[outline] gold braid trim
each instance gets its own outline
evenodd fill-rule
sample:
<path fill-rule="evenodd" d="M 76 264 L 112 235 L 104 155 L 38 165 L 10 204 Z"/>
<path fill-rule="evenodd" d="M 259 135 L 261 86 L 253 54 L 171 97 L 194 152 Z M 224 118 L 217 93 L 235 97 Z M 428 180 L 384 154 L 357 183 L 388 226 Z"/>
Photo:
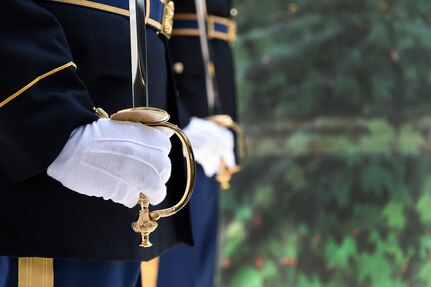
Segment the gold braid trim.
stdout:
<path fill-rule="evenodd" d="M 76 64 L 72 61 L 71 61 L 67 63 L 54 69 L 39 76 L 29 83 L 13 94 L 1 102 L 0 103 L 0 109 L 4 106 L 9 102 L 23 93 L 34 85 L 41 80 L 53 74 L 71 66 L 75 67 L 75 69 L 77 68 Z"/>
<path fill-rule="evenodd" d="M 128 17 L 131 15 L 128 10 L 109 5 L 96 2 L 88 0 L 51 0 L 51 2 L 55 2 L 59 3 L 68 4 L 91 8 L 116 14 Z M 150 0 L 146 0 L 146 7 L 148 7 L 145 17 L 145 23 L 151 25 L 158 30 L 162 30 L 162 23 L 150 18 L 150 13 L 147 12 L 150 11 Z M 164 0 L 160 0 L 161 3 L 164 3 Z"/>
<path fill-rule="evenodd" d="M 142 286 L 149 287 L 157 287 L 158 275 L 160 257 L 158 257 L 146 262 L 141 262 L 141 274 L 142 274 L 141 278 Z"/>
<path fill-rule="evenodd" d="M 129 11 L 124 9 L 105 4 L 100 3 L 86 0 L 51 0 L 54 2 L 59 2 L 61 3 L 72 4 L 87 7 L 105 11 L 129 17 Z"/>
<path fill-rule="evenodd" d="M 54 287 L 53 258 L 25 257 L 19 257 L 18 264 L 18 287 Z"/>

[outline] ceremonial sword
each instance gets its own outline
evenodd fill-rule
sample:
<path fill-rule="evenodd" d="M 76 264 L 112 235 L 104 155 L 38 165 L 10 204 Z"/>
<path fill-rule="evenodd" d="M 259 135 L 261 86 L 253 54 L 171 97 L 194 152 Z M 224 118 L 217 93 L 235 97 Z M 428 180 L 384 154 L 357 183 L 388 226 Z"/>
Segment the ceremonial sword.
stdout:
<path fill-rule="evenodd" d="M 228 114 L 215 114 L 220 108 L 220 102 L 216 79 L 216 73 L 214 64 L 211 60 L 211 52 L 209 48 L 209 42 L 207 34 L 208 29 L 206 20 L 208 16 L 206 4 L 205 0 L 195 0 L 196 12 L 198 27 L 201 50 L 205 73 L 205 83 L 207 95 L 208 109 L 210 116 L 206 118 L 224 127 L 229 128 L 236 133 L 238 141 L 239 141 L 240 153 L 239 163 L 232 167 L 231 168 L 227 167 L 223 160 L 221 160 L 219 170 L 216 176 L 217 181 L 220 183 L 222 189 L 226 189 L 230 186 L 229 182 L 232 174 L 239 172 L 247 156 L 247 150 L 246 137 L 244 131 L 239 126 Z"/>
<path fill-rule="evenodd" d="M 129 0 L 131 57 L 132 92 L 133 108 L 123 110 L 119 111 L 110 117 L 115 120 L 138 122 L 148 126 L 159 127 L 165 127 L 171 129 L 180 140 L 185 151 L 187 172 L 187 180 L 184 194 L 178 203 L 171 207 L 160 210 L 153 211 L 149 211 L 149 200 L 144 194 L 140 194 L 139 204 L 141 208 L 139 214 L 138 220 L 132 223 L 132 227 L 134 231 L 141 234 L 141 247 L 148 247 L 152 246 L 149 237 L 150 233 L 155 230 L 158 225 L 156 221 L 161 217 L 167 217 L 173 215 L 186 205 L 192 194 L 195 182 L 195 161 L 190 142 L 184 132 L 175 125 L 168 123 L 169 115 L 165 110 L 149 107 L 148 90 L 146 30 L 146 17 L 145 0 Z M 170 12 L 165 10 L 166 14 Z"/>

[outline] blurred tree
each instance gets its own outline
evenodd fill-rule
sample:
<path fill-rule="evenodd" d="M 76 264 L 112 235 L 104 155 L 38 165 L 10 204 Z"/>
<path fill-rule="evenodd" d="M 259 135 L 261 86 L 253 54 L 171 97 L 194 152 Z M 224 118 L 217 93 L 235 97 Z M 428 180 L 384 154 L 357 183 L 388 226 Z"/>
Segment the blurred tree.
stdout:
<path fill-rule="evenodd" d="M 424 0 L 413 1 L 333 0 L 313 1 L 309 0 L 283 1 L 237 0 L 239 28 L 239 39 L 235 45 L 241 118 L 250 140 L 250 157 L 245 168 L 234 178 L 232 190 L 223 194 L 223 228 L 221 250 L 219 286 L 318 287 L 368 286 L 372 287 L 431 286 L 431 119 L 429 115 L 431 110 L 431 2 Z"/>

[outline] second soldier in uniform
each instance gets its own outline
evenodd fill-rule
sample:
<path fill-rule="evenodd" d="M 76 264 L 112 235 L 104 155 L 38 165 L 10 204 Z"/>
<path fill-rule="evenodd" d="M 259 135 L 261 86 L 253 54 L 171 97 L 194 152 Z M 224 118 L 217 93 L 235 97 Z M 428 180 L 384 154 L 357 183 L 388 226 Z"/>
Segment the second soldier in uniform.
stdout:
<path fill-rule="evenodd" d="M 158 287 L 178 286 L 199 287 L 210 287 L 214 285 L 217 256 L 217 250 L 219 207 L 219 185 L 215 179 L 215 175 L 219 169 L 221 160 L 230 167 L 235 166 L 234 145 L 234 139 L 231 131 L 212 122 L 206 118 L 216 114 L 226 114 L 236 119 L 236 105 L 233 62 L 231 44 L 234 39 L 235 31 L 235 25 L 231 17 L 232 2 L 228 0 L 207 0 L 207 33 L 210 62 L 205 63 L 202 56 L 202 46 L 199 37 L 195 0 L 176 1 L 176 10 L 173 34 L 169 44 L 180 100 L 183 105 L 183 114 L 188 121 L 184 129 L 192 143 L 196 158 L 199 164 L 195 191 L 190 203 L 193 231 L 195 243 L 195 247 L 181 246 L 161 256 L 158 277 Z M 212 78 L 215 96 L 213 108 L 208 102 L 205 70 L 207 68 Z"/>

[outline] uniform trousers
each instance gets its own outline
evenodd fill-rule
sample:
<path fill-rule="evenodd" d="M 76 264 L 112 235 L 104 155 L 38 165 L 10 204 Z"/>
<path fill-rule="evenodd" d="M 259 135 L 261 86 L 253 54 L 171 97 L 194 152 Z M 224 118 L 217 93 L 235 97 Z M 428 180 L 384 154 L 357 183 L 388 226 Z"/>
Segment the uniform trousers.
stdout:
<path fill-rule="evenodd" d="M 214 286 L 214 278 L 216 267 L 217 239 L 219 206 L 218 199 L 219 186 L 215 179 L 206 177 L 202 169 L 198 164 L 197 168 L 195 189 L 189 203 L 191 213 L 192 225 L 195 246 L 192 247 L 182 244 L 164 254 L 160 257 L 160 261 L 158 279 L 158 287 L 170 287 L 174 286 L 195 287 L 209 287 Z"/>
<path fill-rule="evenodd" d="M 54 283 L 55 287 L 135 287 L 138 281 L 140 270 L 140 262 L 112 261 L 75 260 L 69 259 L 54 259 L 53 263 Z M 14 287 L 18 286 L 18 257 L 12 257 L 0 256 L 0 287 Z"/>

